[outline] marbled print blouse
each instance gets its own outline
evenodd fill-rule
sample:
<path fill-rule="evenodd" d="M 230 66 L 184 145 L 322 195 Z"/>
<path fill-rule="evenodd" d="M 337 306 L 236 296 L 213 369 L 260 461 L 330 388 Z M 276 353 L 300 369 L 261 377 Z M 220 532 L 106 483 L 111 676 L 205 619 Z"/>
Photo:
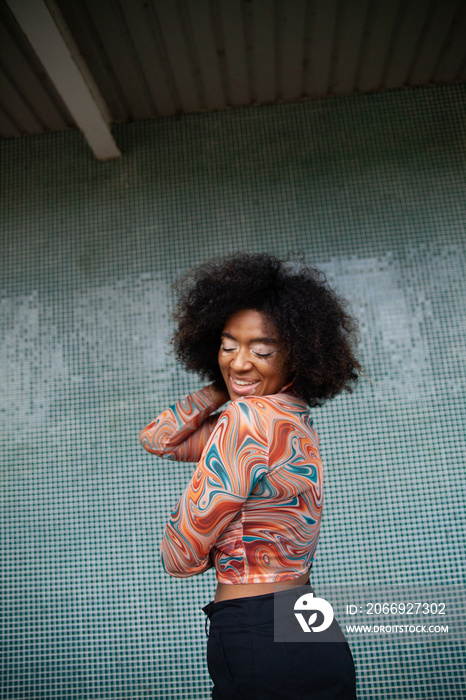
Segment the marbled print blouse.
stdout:
<path fill-rule="evenodd" d="M 161 414 L 141 432 L 139 439 L 145 449 L 161 457 L 179 461 L 198 462 L 192 478 L 171 514 L 161 545 L 162 562 L 166 572 L 180 578 L 199 574 L 214 566 L 219 583 L 255 583 L 288 581 L 306 572 L 313 561 L 319 533 L 322 505 L 322 466 L 318 450 L 318 436 L 313 428 L 306 403 L 285 389 L 274 395 L 244 397 L 233 401 L 220 413 L 210 415 L 218 408 L 206 387 L 176 403 Z"/>

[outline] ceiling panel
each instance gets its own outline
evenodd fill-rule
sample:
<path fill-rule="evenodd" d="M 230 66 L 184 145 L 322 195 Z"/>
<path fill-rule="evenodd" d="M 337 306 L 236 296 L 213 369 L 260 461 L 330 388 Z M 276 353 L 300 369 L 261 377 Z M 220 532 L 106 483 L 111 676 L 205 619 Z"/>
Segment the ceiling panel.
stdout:
<path fill-rule="evenodd" d="M 45 2 L 50 10 L 60 13 L 114 123 L 247 105 L 466 80 L 466 2 L 462 0 L 290 0 L 281 3 L 270 0 L 73 0 L 23 0 L 27 2 Z M 59 94 L 10 11 L 7 0 L 0 0 L 0 77 L 2 85 L 0 100 L 0 134 L 6 138 L 69 128 L 75 125 Z"/>
<path fill-rule="evenodd" d="M 202 109 L 212 110 L 223 109 L 227 107 L 224 85 L 218 57 L 217 39 L 214 27 L 213 19 L 208 0 L 193 0 L 183 6 L 188 18 L 186 24 L 189 20 L 191 48 L 191 55 L 196 57 L 194 61 L 201 92 L 200 101 Z"/>
<path fill-rule="evenodd" d="M 288 100 L 293 99 L 303 91 L 303 77 L 304 64 L 303 55 L 305 31 L 306 7 L 306 0 L 293 0 L 289 3 L 278 5 L 277 23 L 278 29 L 277 55 L 278 75 L 278 93 L 281 98 Z"/>
<path fill-rule="evenodd" d="M 388 59 L 385 75 L 383 79 L 382 87 L 389 89 L 407 85 L 411 67 L 415 61 L 418 46 L 422 43 L 431 4 L 425 0 L 404 0 L 400 5 L 395 31 L 388 52 Z"/>
<path fill-rule="evenodd" d="M 396 34 L 396 27 L 397 19 L 400 13 L 400 5 L 403 0 L 394 0 L 390 2 L 386 0 L 378 0 L 369 4 L 366 22 L 366 29 L 362 38 L 360 58 L 357 79 L 355 87 L 361 92 L 374 91 L 382 88 L 386 67 L 390 54 L 392 39 Z"/>
<path fill-rule="evenodd" d="M 432 75 L 440 56 L 456 13 L 458 4 L 456 0 L 444 0 L 443 2 L 434 4 L 428 20 L 424 26 L 408 78 L 408 82 L 412 85 L 420 85 L 430 81 Z"/>
<path fill-rule="evenodd" d="M 60 96 L 48 77 L 35 53 L 5 2 L 0 1 L 0 104 L 3 114 L 2 124 L 12 125 L 5 130 L 0 125 L 0 135 L 4 137 L 44 133 L 44 132 L 64 130 L 74 126 L 73 121 Z"/>
<path fill-rule="evenodd" d="M 325 2 L 316 0 L 311 5 L 308 14 L 308 27 L 309 45 L 306 52 L 305 65 L 306 69 L 303 84 L 304 96 L 317 97 L 326 95 L 330 93 L 330 84 L 334 51 L 334 44 L 336 34 L 339 0 L 329 0 Z"/>
<path fill-rule="evenodd" d="M 251 20 L 251 69 L 252 99 L 255 104 L 271 103 L 276 99 L 277 87 L 275 38 L 276 30 L 274 13 L 267 11 L 270 4 L 269 0 L 252 0 L 248 9 Z"/>
<path fill-rule="evenodd" d="M 219 45 L 218 54 L 224 69 L 223 75 L 227 97 L 227 106 L 240 106 L 247 105 L 252 99 L 250 87 L 248 57 L 246 43 L 245 20 L 243 13 L 244 3 L 240 0 L 230 0 L 226 2 L 222 2 L 212 5 Z"/>
<path fill-rule="evenodd" d="M 330 91 L 335 94 L 345 94 L 353 92 L 357 83 L 357 76 L 361 51 L 368 13 L 369 0 L 361 0 L 357 3 L 353 3 L 349 0 L 345 0 L 339 3 L 339 11 L 337 17 L 337 29 L 334 44 L 334 58 L 330 80 Z"/>
<path fill-rule="evenodd" d="M 466 69 L 466 2 L 460 2 L 453 20 L 450 26 L 447 37 L 440 53 L 437 64 L 432 74 L 432 82 L 437 83 L 445 83 L 452 82 L 456 80 L 466 80 L 465 67 Z"/>

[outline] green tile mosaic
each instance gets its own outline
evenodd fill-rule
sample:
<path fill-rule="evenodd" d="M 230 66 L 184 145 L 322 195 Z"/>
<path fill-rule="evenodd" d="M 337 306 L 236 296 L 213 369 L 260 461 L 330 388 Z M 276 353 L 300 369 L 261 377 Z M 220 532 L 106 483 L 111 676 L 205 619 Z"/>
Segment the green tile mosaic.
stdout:
<path fill-rule="evenodd" d="M 159 460 L 141 450 L 137 432 L 174 399 L 200 385 L 195 377 L 182 374 L 166 349 L 171 330 L 172 282 L 191 265 L 231 251 L 303 252 L 349 299 L 361 325 L 361 354 L 368 376 L 353 395 L 339 398 L 313 413 L 325 460 L 326 488 L 323 528 L 312 579 L 316 589 L 347 582 L 378 581 L 426 585 L 464 583 L 464 516 L 466 317 L 465 233 L 466 211 L 466 102 L 463 84 L 157 120 L 115 127 L 114 134 L 124 156 L 119 162 L 96 163 L 78 132 L 2 142 L 1 326 L 0 343 L 1 545 L 2 697 L 10 699 L 208 699 L 211 687 L 205 663 L 204 606 L 216 589 L 213 573 L 183 581 L 168 578 L 159 565 L 158 548 L 164 524 L 193 467 Z M 352 641 L 360 698 L 409 699 L 465 698 L 465 640 L 453 634 L 401 643 L 366 635 Z"/>

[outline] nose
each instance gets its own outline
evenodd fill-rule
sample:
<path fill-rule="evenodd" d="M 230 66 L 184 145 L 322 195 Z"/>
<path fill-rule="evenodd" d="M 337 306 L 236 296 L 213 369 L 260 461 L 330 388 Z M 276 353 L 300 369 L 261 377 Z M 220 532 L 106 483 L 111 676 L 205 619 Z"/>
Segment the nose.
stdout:
<path fill-rule="evenodd" d="M 237 352 L 235 352 L 230 364 L 231 369 L 239 372 L 242 371 L 246 371 L 251 368 L 252 364 L 250 357 L 249 352 L 247 348 L 239 348 Z"/>

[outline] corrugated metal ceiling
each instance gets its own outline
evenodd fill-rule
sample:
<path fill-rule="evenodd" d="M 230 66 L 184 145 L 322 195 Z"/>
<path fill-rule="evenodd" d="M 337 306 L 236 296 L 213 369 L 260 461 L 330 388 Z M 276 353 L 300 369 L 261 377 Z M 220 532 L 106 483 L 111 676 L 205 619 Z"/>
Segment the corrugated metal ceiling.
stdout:
<path fill-rule="evenodd" d="M 119 122 L 282 101 L 466 80 L 466 0 L 261 0 L 54 0 L 90 73 L 105 102 L 113 122 Z M 74 128 L 74 120 L 11 10 L 9 0 L 0 0 L 0 78 L 2 85 L 0 104 L 0 133 L 4 138 Z"/>

